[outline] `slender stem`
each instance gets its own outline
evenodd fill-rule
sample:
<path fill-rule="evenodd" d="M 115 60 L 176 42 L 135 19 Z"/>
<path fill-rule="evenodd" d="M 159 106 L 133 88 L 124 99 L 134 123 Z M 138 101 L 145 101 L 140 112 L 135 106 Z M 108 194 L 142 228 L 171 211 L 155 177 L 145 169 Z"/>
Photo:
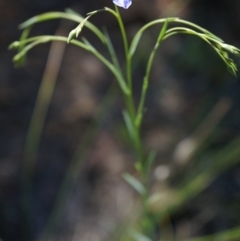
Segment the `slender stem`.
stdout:
<path fill-rule="evenodd" d="M 137 113 L 137 116 L 135 121 L 137 126 L 140 126 L 141 124 L 143 114 L 144 110 L 144 106 L 146 97 L 146 93 L 148 88 L 148 83 L 149 81 L 147 77 L 145 75 L 142 86 L 142 90 L 141 94 L 140 101 Z"/>
<path fill-rule="evenodd" d="M 139 163 L 141 163 L 143 158 L 142 157 L 142 147 L 140 139 L 140 133 L 139 128 L 135 125 L 136 111 L 134 104 L 134 100 L 132 90 L 132 80 L 131 61 L 131 57 L 129 54 L 129 49 L 126 32 L 124 26 L 120 13 L 117 6 L 115 5 L 116 12 L 113 11 L 109 9 L 108 11 L 110 11 L 116 17 L 119 24 L 120 30 L 122 35 L 124 47 L 126 62 L 126 75 L 128 88 L 129 92 L 128 93 L 124 93 L 124 99 L 127 110 L 130 116 L 130 117 L 135 134 L 135 137 L 133 141 L 137 158 Z"/>
<path fill-rule="evenodd" d="M 142 89 L 139 106 L 138 108 L 136 120 L 135 121 L 137 126 L 139 127 L 141 125 L 144 108 L 145 101 L 146 97 L 146 93 L 148 88 L 150 74 L 153 62 L 154 59 L 158 48 L 160 45 L 158 42 L 155 46 L 155 47 L 151 54 L 147 65 L 146 72 L 145 76 L 143 80 Z"/>
<path fill-rule="evenodd" d="M 170 37 L 177 34 L 186 34 L 193 35 L 197 36 L 209 44 L 216 52 L 225 63 L 228 67 L 229 64 L 227 60 L 222 54 L 219 50 L 213 43 L 217 44 L 217 40 L 212 38 L 208 36 L 197 32 L 190 29 L 184 28 L 173 28 L 168 31 L 167 31 L 165 36 L 164 36 L 163 40 L 165 40 Z M 236 69 L 234 66 L 234 71 L 236 71 Z"/>
<path fill-rule="evenodd" d="M 142 121 L 144 105 L 145 104 L 146 94 L 148 87 L 150 74 L 153 62 L 158 49 L 163 40 L 165 34 L 167 29 L 168 24 L 168 20 L 167 18 L 161 30 L 154 47 L 151 53 L 147 64 L 146 71 L 143 81 L 142 87 L 142 91 L 140 99 L 139 108 L 138 106 L 137 116 L 135 122 L 136 122 L 136 126 L 140 126 Z"/>
<path fill-rule="evenodd" d="M 126 72 L 127 78 L 127 82 L 130 89 L 132 92 L 132 78 L 131 71 L 132 67 L 131 56 L 130 58 L 129 53 L 126 57 L 127 63 L 126 70 L 127 74 Z"/>
<path fill-rule="evenodd" d="M 114 48 L 109 35 L 105 27 L 104 29 L 103 29 L 106 41 L 106 44 L 110 55 L 113 63 L 114 65 L 118 70 L 121 74 L 122 76 L 122 72 L 118 59 Z"/>
<path fill-rule="evenodd" d="M 48 12 L 50 13 L 46 13 L 35 16 L 29 19 L 20 25 L 19 28 L 22 29 L 32 26 L 40 22 L 52 20 L 61 18 L 73 21 L 79 23 L 85 19 L 81 16 L 76 14 L 71 13 L 57 12 Z M 91 23 L 86 21 L 85 26 L 88 28 L 101 40 L 101 42 L 105 43 L 105 38 L 101 31 L 94 25 Z"/>
<path fill-rule="evenodd" d="M 127 59 L 128 51 L 128 43 L 126 33 L 122 19 L 119 11 L 117 5 L 115 5 L 115 7 L 117 15 L 116 15 L 119 25 L 123 40 L 125 55 Z"/>
<path fill-rule="evenodd" d="M 106 65 L 109 70 L 113 73 L 117 80 L 123 92 L 126 96 L 128 96 L 130 91 L 123 78 L 119 72 L 114 66 L 112 63 L 111 63 L 101 54 L 94 48 L 90 45 L 86 45 L 86 44 L 77 40 L 71 40 L 71 42 L 70 43 L 82 48 L 89 52 L 93 54 Z M 20 52 L 14 57 L 14 60 L 17 61 L 23 57 L 27 52 L 37 45 L 53 41 L 60 41 L 67 42 L 67 38 L 66 37 L 58 36 L 53 36 L 49 35 L 47 36 L 39 36 L 27 39 L 19 43 L 19 47 L 20 45 L 30 42 L 33 42 L 28 45 Z"/>
<path fill-rule="evenodd" d="M 115 4 L 116 13 L 117 13 L 116 15 L 119 25 L 123 40 L 125 54 L 126 60 L 126 74 L 127 82 L 130 93 L 125 96 L 125 101 L 132 121 L 134 121 L 135 117 L 136 110 L 135 110 L 133 98 L 132 93 L 132 84 L 131 58 L 129 55 L 129 49 L 126 32 L 120 13 L 117 6 Z"/>

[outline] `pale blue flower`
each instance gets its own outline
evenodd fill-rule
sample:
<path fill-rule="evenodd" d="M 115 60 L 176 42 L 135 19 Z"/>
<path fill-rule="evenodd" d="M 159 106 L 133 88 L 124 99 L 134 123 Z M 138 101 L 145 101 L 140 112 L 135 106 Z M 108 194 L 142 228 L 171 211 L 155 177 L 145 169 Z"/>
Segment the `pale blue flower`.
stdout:
<path fill-rule="evenodd" d="M 126 9 L 130 7 L 129 6 L 132 4 L 132 0 L 113 0 L 113 3 L 117 5 L 118 6 L 122 7 Z"/>

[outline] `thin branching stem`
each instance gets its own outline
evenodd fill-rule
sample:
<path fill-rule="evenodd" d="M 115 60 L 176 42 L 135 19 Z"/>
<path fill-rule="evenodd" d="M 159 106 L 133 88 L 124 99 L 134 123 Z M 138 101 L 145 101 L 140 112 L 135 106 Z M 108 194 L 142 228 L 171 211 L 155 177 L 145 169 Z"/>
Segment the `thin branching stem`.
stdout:
<path fill-rule="evenodd" d="M 107 68 L 113 73 L 117 80 L 122 90 L 126 95 L 129 93 L 129 89 L 121 75 L 112 63 L 111 63 L 101 54 L 94 48 L 92 48 L 84 43 L 77 40 L 71 40 L 71 42 L 70 43 L 84 49 L 85 50 L 93 54 L 106 65 Z M 37 45 L 42 44 L 53 41 L 60 41 L 67 42 L 67 37 L 57 36 L 53 36 L 49 35 L 47 36 L 39 36 L 27 39 L 23 41 L 23 43 L 20 42 L 19 45 L 31 42 L 14 57 L 15 62 L 16 61 L 27 54 L 27 52 Z"/>
<path fill-rule="evenodd" d="M 79 23 L 84 20 L 84 17 L 81 16 L 76 14 L 71 13 L 57 12 L 48 12 L 50 13 L 46 13 L 35 16 L 20 24 L 19 28 L 22 29 L 29 27 L 41 22 L 57 19 L 65 19 L 73 21 Z M 85 24 L 87 28 L 89 28 L 101 41 L 101 42 L 105 43 L 105 38 L 103 34 L 96 26 L 89 22 L 88 22 Z"/>
<path fill-rule="evenodd" d="M 148 183 L 149 170 L 155 156 L 153 153 L 146 155 L 140 134 L 141 125 L 144 113 L 144 109 L 152 65 L 158 49 L 162 41 L 176 34 L 186 34 L 198 36 L 210 45 L 219 55 L 231 70 L 233 74 L 236 74 L 237 69 L 235 64 L 232 59 L 228 57 L 228 53 L 240 55 L 240 50 L 233 46 L 225 44 L 221 39 L 217 37 L 207 30 L 193 23 L 177 18 L 165 18 L 152 21 L 142 27 L 135 35 L 129 46 L 126 30 L 118 8 L 115 4 L 115 11 L 109 8 L 93 11 L 85 18 L 73 12 L 52 12 L 36 16 L 21 24 L 20 28 L 25 30 L 19 42 L 15 42 L 9 47 L 19 49 L 13 61 L 21 63 L 28 52 L 37 45 L 53 41 L 69 42 L 91 53 L 99 59 L 112 73 L 116 79 L 122 92 L 126 107 L 126 109 L 123 113 L 125 123 L 135 151 L 136 159 L 135 167 L 139 175 L 138 179 L 128 176 L 128 180 L 132 180 L 132 186 L 141 187 L 139 193 L 142 204 L 143 216 L 151 224 L 147 227 L 142 224 L 141 230 L 150 237 L 153 232 L 156 222 L 155 218 L 158 218 L 158 214 L 152 215 L 152 210 L 150 210 L 150 205 L 157 201 L 156 197 L 150 198 Z M 134 102 L 132 75 L 132 59 L 143 33 L 149 28 L 160 23 L 164 24 L 148 60 L 142 86 L 142 90 L 139 103 L 136 109 Z M 119 63 L 114 48 L 106 31 L 105 34 L 87 20 L 93 15 L 103 11 L 107 11 L 114 15 L 118 23 L 122 37 L 126 63 L 125 71 L 124 75 Z M 37 23 L 59 18 L 68 19 L 79 23 L 78 27 L 71 31 L 69 37 L 45 35 L 27 38 L 31 27 Z M 82 29 L 85 25 L 95 34 L 108 49 L 111 57 L 110 61 L 103 56 L 100 52 L 85 39 L 81 41 L 73 39 L 78 36 Z M 187 193 L 191 193 L 188 196 L 182 197 L 183 189 L 177 194 L 180 198 L 169 203 L 166 207 L 173 210 L 178 207 L 190 197 L 196 193 L 196 185 L 201 184 L 199 191 L 204 188 L 207 184 L 202 181 L 204 178 L 205 182 L 209 177 L 205 174 L 196 178 L 192 184 L 186 186 Z M 79 153 L 78 151 L 72 165 L 69 170 L 69 174 L 65 181 L 60 193 L 64 193 L 66 189 L 64 185 L 73 182 L 71 177 L 77 178 L 78 172 L 80 165 L 78 163 Z M 58 217 L 58 207 L 50 220 L 50 228 Z M 175 23 L 187 26 L 188 27 L 174 27 L 167 30 L 168 23 Z M 60 209 L 62 204 L 59 196 L 58 204 Z M 31 156 L 31 151 L 27 154 Z M 29 165 L 29 170 L 33 168 Z"/>

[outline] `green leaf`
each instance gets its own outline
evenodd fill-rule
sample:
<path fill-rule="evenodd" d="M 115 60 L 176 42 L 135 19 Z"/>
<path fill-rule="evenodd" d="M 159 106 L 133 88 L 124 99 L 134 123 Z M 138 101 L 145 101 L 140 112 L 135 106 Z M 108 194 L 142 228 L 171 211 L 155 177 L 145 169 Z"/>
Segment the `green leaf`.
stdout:
<path fill-rule="evenodd" d="M 134 239 L 136 241 L 152 241 L 150 238 L 140 233 L 135 231 L 131 231 L 130 234 Z"/>
<path fill-rule="evenodd" d="M 71 10 L 68 9 L 67 12 L 50 12 L 38 15 L 31 18 L 21 24 L 20 24 L 19 28 L 22 29 L 29 27 L 41 22 L 46 21 L 57 19 L 65 19 L 73 21 L 79 23 L 81 23 L 84 19 L 81 15 L 77 14 Z M 86 22 L 86 27 L 90 29 L 101 41 L 103 43 L 105 43 L 105 39 L 102 33 L 96 26 L 89 22 Z M 98 13 L 100 11 L 99 9 Z"/>
<path fill-rule="evenodd" d="M 124 109 L 123 114 L 124 119 L 128 132 L 130 137 L 135 144 L 136 142 L 135 143 L 136 139 L 135 129 L 131 120 L 129 113 L 125 110 Z"/>
<path fill-rule="evenodd" d="M 156 151 L 152 151 L 148 154 L 147 159 L 145 165 L 144 171 L 145 177 L 146 179 L 148 175 L 153 163 L 154 163 L 154 160 L 155 162 L 157 152 Z"/>
<path fill-rule="evenodd" d="M 227 65 L 227 69 L 230 73 L 236 77 L 237 77 L 237 74 L 235 68 L 231 65 Z"/>
<path fill-rule="evenodd" d="M 90 14 L 79 24 L 79 25 L 76 29 L 76 36 L 77 38 L 80 33 L 82 29 L 87 21 L 94 13 Z"/>
<path fill-rule="evenodd" d="M 148 29 L 150 27 L 156 24 L 159 24 L 165 22 L 167 20 L 166 18 L 164 19 L 159 19 L 152 21 L 147 24 L 146 24 L 137 32 L 132 41 L 129 51 L 129 56 L 131 57 L 135 53 L 137 46 L 144 31 Z M 179 19 L 177 18 L 168 18 L 168 23 L 169 22 L 174 22 Z"/>
<path fill-rule="evenodd" d="M 96 50 L 93 46 L 86 38 L 82 38 L 83 43 L 85 44 L 92 53 L 96 52 Z"/>
<path fill-rule="evenodd" d="M 20 45 L 20 42 L 19 41 L 15 41 L 11 43 L 8 47 L 9 50 L 17 49 Z"/>
<path fill-rule="evenodd" d="M 135 52 L 139 42 L 142 35 L 143 34 L 139 32 L 137 35 L 136 34 L 131 44 L 131 46 L 129 50 L 129 56 L 133 56 L 133 55 Z"/>
<path fill-rule="evenodd" d="M 26 27 L 28 28 L 24 29 L 21 35 L 18 48 L 18 53 L 20 53 L 24 48 L 26 44 L 20 44 L 23 42 L 27 39 L 31 30 L 31 27 Z M 23 66 L 26 62 L 26 54 L 25 56 L 21 56 L 23 57 L 21 58 L 17 61 L 15 61 L 15 65 L 18 67 L 19 67 Z"/>
<path fill-rule="evenodd" d="M 28 51 L 29 51 L 36 46 L 40 44 L 42 44 L 48 42 L 48 39 L 43 37 L 44 38 L 42 38 L 31 43 L 25 46 L 24 47 L 24 48 L 20 50 L 22 51 L 20 51 L 14 56 L 13 61 L 14 62 L 18 65 L 23 63 L 26 55 Z"/>
<path fill-rule="evenodd" d="M 74 37 L 76 33 L 76 30 L 74 29 L 69 33 L 67 41 L 68 45 L 70 42 Z"/>
<path fill-rule="evenodd" d="M 120 73 L 121 71 L 121 70 L 119 62 L 117 58 L 117 56 L 113 46 L 111 40 L 107 31 L 105 27 L 103 31 L 106 41 L 106 44 L 108 48 L 109 53 L 112 59 L 112 61 L 114 65 L 119 71 Z"/>
<path fill-rule="evenodd" d="M 77 22 L 81 22 L 83 19 L 83 17 L 81 17 L 71 13 L 72 14 L 61 12 L 47 12 L 49 13 L 45 13 L 37 15 L 31 18 L 19 25 L 19 28 L 22 29 L 26 28 L 40 22 L 47 21 L 51 20 L 56 19 L 62 18 L 71 20 Z"/>
<path fill-rule="evenodd" d="M 141 195 L 145 195 L 146 191 L 146 190 L 140 181 L 138 180 L 134 177 L 128 173 L 125 173 L 121 176 L 123 176 L 124 180 L 130 184 L 134 189 L 135 190 Z"/>
<path fill-rule="evenodd" d="M 76 38 L 78 37 L 84 26 L 87 21 L 94 13 L 93 13 L 89 15 L 82 21 L 81 22 L 78 26 L 69 33 L 68 40 L 68 44 L 73 38 L 75 34 Z"/>
<path fill-rule="evenodd" d="M 160 43 L 162 40 L 166 32 L 168 25 L 168 19 L 165 20 L 167 21 L 165 21 L 160 33 L 158 38 L 157 43 Z"/>

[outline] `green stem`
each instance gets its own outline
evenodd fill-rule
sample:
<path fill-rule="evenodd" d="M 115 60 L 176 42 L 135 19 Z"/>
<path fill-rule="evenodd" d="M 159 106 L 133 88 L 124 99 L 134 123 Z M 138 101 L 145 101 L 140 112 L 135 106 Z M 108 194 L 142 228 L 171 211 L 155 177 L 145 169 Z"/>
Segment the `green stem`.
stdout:
<path fill-rule="evenodd" d="M 128 43 L 126 33 L 122 19 L 119 11 L 117 5 L 115 5 L 115 7 L 117 15 L 116 15 L 119 25 L 123 40 L 125 55 L 127 59 L 128 53 Z"/>
<path fill-rule="evenodd" d="M 146 96 L 146 94 L 148 87 L 150 75 L 151 70 L 155 56 L 160 45 L 163 40 L 165 34 L 167 29 L 168 24 L 168 20 L 167 18 L 161 30 L 157 40 L 153 49 L 151 53 L 148 61 L 145 75 L 143 80 L 141 98 L 140 96 L 140 101 L 137 113 L 137 116 L 135 121 L 137 126 L 139 127 L 141 124 L 143 115 L 144 107 Z"/>
<path fill-rule="evenodd" d="M 113 15 L 115 15 L 119 24 L 119 25 L 123 40 L 125 54 L 126 60 L 126 75 L 128 87 L 129 89 L 129 93 L 125 94 L 124 92 L 124 99 L 126 107 L 131 119 L 132 125 L 134 129 L 136 139 L 135 137 L 133 141 L 133 142 L 135 149 L 136 155 L 139 163 L 141 163 L 143 158 L 142 155 L 142 145 L 140 139 L 140 132 L 139 128 L 135 125 L 136 111 L 134 104 L 134 100 L 132 90 L 132 78 L 131 61 L 131 57 L 129 54 L 129 49 L 126 32 L 124 26 L 120 13 L 117 6 L 115 4 L 116 14 Z"/>
<path fill-rule="evenodd" d="M 71 42 L 70 43 L 79 47 L 80 47 L 93 54 L 106 65 L 106 66 L 113 74 L 116 78 L 123 92 L 126 96 L 128 96 L 130 91 L 123 78 L 116 68 L 115 68 L 113 64 L 111 63 L 101 54 L 94 48 L 92 46 L 76 40 L 71 40 Z M 10 45 L 10 47 L 17 43 L 18 43 L 20 47 L 22 45 L 26 43 L 33 42 L 28 45 L 20 52 L 14 57 L 14 61 L 19 61 L 22 57 L 26 55 L 27 52 L 37 45 L 42 44 L 53 41 L 60 41 L 67 42 L 67 38 L 66 37 L 58 36 L 54 36 L 48 35 L 50 36 L 39 36 L 30 38 L 23 41 L 19 43 L 18 42 L 14 42 L 14 43 Z"/>
<path fill-rule="evenodd" d="M 126 32 L 120 13 L 117 6 L 115 5 L 116 12 L 117 14 L 115 15 L 118 21 L 119 25 L 123 40 L 125 54 L 126 60 L 126 74 L 127 82 L 130 93 L 126 95 L 125 96 L 125 101 L 132 121 L 134 121 L 136 112 L 134 105 L 134 101 L 132 95 L 132 87 L 131 62 L 131 56 L 129 56 L 129 49 Z"/>
<path fill-rule="evenodd" d="M 155 47 L 151 54 L 147 65 L 146 72 L 145 76 L 143 80 L 142 89 L 139 106 L 138 108 L 136 120 L 135 119 L 136 126 L 140 127 L 142 120 L 144 109 L 144 107 L 146 96 L 147 91 L 149 83 L 149 79 L 152 66 L 157 50 L 160 45 L 158 42 Z"/>
<path fill-rule="evenodd" d="M 85 19 L 82 16 L 71 13 L 57 12 L 48 12 L 50 13 L 46 13 L 35 16 L 29 19 L 23 23 L 19 26 L 20 29 L 24 29 L 26 28 L 34 25 L 41 22 L 46 21 L 57 19 L 62 18 L 60 19 L 65 19 L 73 21 L 79 23 Z M 91 23 L 86 21 L 85 26 L 88 28 L 100 39 L 102 43 L 105 43 L 105 38 L 101 31 L 94 25 Z"/>

